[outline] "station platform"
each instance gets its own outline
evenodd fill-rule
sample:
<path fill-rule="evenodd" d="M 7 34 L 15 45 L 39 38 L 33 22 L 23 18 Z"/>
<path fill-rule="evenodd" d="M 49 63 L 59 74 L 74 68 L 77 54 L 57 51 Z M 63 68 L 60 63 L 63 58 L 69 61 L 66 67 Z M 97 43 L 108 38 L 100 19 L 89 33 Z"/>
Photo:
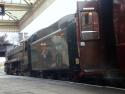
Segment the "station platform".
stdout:
<path fill-rule="evenodd" d="M 2 74 L 4 75 L 0 75 L 0 84 L 1 82 L 0 89 L 0 94 L 125 94 L 125 90 L 123 89 L 111 87 L 105 86 L 100 86 L 85 84 L 71 82 L 65 81 L 52 80 L 48 79 L 36 78 L 29 77 L 15 76 L 6 75 Z"/>

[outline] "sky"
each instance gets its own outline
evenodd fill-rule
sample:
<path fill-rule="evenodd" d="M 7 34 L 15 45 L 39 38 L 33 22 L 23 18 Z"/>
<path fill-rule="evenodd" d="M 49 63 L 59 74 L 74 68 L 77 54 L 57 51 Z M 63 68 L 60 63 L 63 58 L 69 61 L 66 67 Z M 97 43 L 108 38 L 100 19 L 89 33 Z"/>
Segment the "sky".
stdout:
<path fill-rule="evenodd" d="M 0 64 L 3 64 L 5 61 L 5 57 L 0 57 Z"/>
<path fill-rule="evenodd" d="M 72 14 L 76 12 L 76 0 L 56 0 L 53 4 L 49 6 L 46 10 L 37 17 L 34 21 L 21 31 L 22 32 L 28 32 L 28 34 L 29 36 L 33 34 L 35 32 L 39 30 L 48 26 L 57 21 L 61 18 L 69 14 Z"/>
<path fill-rule="evenodd" d="M 10 42 L 8 43 L 17 44 L 18 40 L 19 41 L 18 37 L 18 33 L 16 32 L 0 32 L 0 36 L 4 36 L 7 35 L 6 40 L 8 40 Z"/>

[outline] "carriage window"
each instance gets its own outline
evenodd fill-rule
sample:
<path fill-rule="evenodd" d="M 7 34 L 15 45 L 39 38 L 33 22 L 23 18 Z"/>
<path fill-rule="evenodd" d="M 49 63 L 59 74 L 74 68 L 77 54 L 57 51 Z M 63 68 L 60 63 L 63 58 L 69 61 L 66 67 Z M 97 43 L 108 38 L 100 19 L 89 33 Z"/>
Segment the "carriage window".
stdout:
<path fill-rule="evenodd" d="M 98 16 L 96 12 L 92 11 L 88 12 L 81 12 L 81 31 L 99 31 L 99 28 L 98 23 L 99 25 L 98 20 Z"/>

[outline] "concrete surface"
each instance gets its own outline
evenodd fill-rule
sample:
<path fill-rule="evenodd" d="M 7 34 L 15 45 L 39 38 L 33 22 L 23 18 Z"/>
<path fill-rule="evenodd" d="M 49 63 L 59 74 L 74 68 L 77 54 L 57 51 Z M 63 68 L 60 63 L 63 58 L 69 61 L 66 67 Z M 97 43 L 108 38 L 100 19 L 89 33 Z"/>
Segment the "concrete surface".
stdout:
<path fill-rule="evenodd" d="M 76 83 L 59 81 L 46 79 L 36 78 L 27 77 L 15 76 L 10 76 L 2 74 L 1 76 L 0 74 L 0 94 L 125 94 L 125 90 L 121 89 L 116 89 L 107 87 L 93 86 L 85 84 L 80 84 Z"/>

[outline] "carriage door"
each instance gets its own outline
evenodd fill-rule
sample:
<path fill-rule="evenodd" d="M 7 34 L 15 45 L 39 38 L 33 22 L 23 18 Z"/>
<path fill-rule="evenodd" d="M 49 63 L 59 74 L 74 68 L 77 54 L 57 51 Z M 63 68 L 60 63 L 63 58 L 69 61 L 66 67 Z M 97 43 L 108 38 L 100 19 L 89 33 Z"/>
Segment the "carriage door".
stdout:
<path fill-rule="evenodd" d="M 78 27 L 77 31 L 80 32 L 77 34 L 79 34 L 77 38 L 78 38 L 79 54 L 80 58 L 80 62 L 81 68 L 84 72 L 89 74 L 90 73 L 95 73 L 97 71 L 103 69 L 101 68 L 102 64 L 101 61 L 102 63 L 102 57 L 101 52 L 102 54 L 99 32 L 99 26 L 98 13 L 96 9 L 95 8 L 96 2 L 83 2 L 83 4 L 82 6 L 82 2 L 79 2 L 78 5 Z M 85 6 L 83 7 L 82 7 L 83 5 Z"/>
<path fill-rule="evenodd" d="M 116 37 L 117 43 L 116 42 L 117 50 L 118 63 L 122 71 L 120 72 L 124 73 L 125 76 L 125 1 L 123 0 L 118 0 L 120 1 L 115 2 L 117 1 L 114 1 L 114 24 Z"/>

